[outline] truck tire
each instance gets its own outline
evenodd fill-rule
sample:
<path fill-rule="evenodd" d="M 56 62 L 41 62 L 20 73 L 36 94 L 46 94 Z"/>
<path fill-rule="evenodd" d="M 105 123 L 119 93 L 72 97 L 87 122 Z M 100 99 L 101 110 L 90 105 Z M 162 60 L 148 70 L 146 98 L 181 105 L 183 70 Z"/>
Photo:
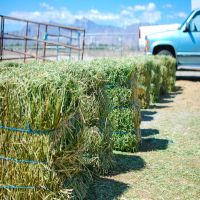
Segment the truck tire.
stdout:
<path fill-rule="evenodd" d="M 165 55 L 174 57 L 171 51 L 170 51 L 166 49 L 161 49 L 163 50 L 158 51 L 157 55 Z"/>

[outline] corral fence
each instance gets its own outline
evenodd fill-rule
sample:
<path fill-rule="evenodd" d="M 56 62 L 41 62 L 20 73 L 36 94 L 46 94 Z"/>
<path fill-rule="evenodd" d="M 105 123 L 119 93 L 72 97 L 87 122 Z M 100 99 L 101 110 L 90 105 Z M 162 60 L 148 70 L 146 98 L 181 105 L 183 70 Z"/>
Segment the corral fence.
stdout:
<path fill-rule="evenodd" d="M 28 20 L 20 19 L 12 17 L 0 15 L 1 30 L 0 35 L 0 61 L 7 60 L 12 60 L 23 59 L 24 62 L 29 59 L 42 60 L 52 60 L 69 59 L 78 60 L 83 59 L 84 52 L 85 34 L 85 30 L 80 28 L 71 27 L 58 25 L 57 24 L 43 23 Z"/>
<path fill-rule="evenodd" d="M 90 59 L 98 57 L 115 57 L 131 55 L 137 53 L 139 50 L 139 38 L 137 33 L 86 33 L 85 40 L 85 54 L 84 59 Z"/>

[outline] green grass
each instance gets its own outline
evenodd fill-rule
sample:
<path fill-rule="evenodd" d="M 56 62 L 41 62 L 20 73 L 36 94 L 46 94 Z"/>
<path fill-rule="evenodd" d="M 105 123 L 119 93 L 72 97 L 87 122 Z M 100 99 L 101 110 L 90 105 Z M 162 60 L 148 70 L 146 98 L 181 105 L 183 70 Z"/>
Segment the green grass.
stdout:
<path fill-rule="evenodd" d="M 107 200 L 112 200 L 116 199 L 125 200 L 166 200 L 170 199 L 185 200 L 198 200 L 200 197 L 200 128 L 200 112 L 173 108 L 173 103 L 171 104 L 172 108 L 156 109 L 156 108 L 143 111 L 143 119 L 145 119 L 142 124 L 142 145 L 139 152 L 134 154 L 128 153 L 115 152 L 117 166 L 112 174 L 109 176 L 98 179 L 88 193 L 88 199 Z M 154 107 L 168 106 L 169 102 L 165 104 L 158 104 Z M 169 101 L 174 99 L 163 99 Z"/>

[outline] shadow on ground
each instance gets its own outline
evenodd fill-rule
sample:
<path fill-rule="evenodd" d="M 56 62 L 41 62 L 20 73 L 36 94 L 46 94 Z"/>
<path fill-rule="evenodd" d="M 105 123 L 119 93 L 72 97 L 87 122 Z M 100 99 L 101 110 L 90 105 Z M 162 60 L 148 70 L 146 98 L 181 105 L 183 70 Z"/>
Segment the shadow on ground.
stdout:
<path fill-rule="evenodd" d="M 127 184 L 110 179 L 106 178 L 99 178 L 95 180 L 93 185 L 90 188 L 85 199 L 86 200 L 113 200 L 118 198 L 124 191 L 128 189 L 129 186 Z"/>
<path fill-rule="evenodd" d="M 128 155 L 120 154 L 116 153 L 115 155 L 114 153 L 116 164 L 116 166 L 115 167 L 109 175 L 116 175 L 129 172 L 131 171 L 140 170 L 144 168 L 146 163 L 145 162 L 140 156 L 132 155 Z"/>
<path fill-rule="evenodd" d="M 148 137 L 154 135 L 158 135 L 159 133 L 160 132 L 156 129 L 141 129 L 141 136 L 144 137 Z"/>
<path fill-rule="evenodd" d="M 146 152 L 151 151 L 164 150 L 168 148 L 169 140 L 164 139 L 152 138 L 148 138 L 146 139 L 142 139 L 142 140 L 141 144 L 139 148 L 139 152 Z"/>
<path fill-rule="evenodd" d="M 183 87 L 177 86 L 176 86 L 173 92 L 161 96 L 159 102 L 154 104 L 150 105 L 150 109 L 161 109 L 170 107 L 171 106 L 166 104 L 171 103 L 173 102 L 175 97 L 180 94 L 182 94 L 183 89 L 181 88 Z"/>
<path fill-rule="evenodd" d="M 142 121 L 152 121 L 154 119 L 153 115 L 154 115 L 158 112 L 146 110 L 142 110 L 141 113 Z"/>
<path fill-rule="evenodd" d="M 111 178 L 109 177 L 112 176 L 130 172 L 131 171 L 138 170 L 142 170 L 145 166 L 146 164 L 144 160 L 140 157 L 132 154 L 128 154 L 117 152 L 118 153 L 114 153 L 116 164 L 114 168 L 110 174 L 106 177 L 96 178 L 93 184 L 90 188 L 85 199 L 90 200 L 112 200 L 116 199 L 127 190 L 129 186 L 126 184 L 121 182 L 115 181 Z"/>

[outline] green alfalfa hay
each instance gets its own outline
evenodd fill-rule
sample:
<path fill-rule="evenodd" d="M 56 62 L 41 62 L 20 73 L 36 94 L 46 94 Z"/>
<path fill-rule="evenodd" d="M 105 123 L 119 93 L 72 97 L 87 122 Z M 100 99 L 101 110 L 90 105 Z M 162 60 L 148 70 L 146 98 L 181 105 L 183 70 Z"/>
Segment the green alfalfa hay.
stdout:
<path fill-rule="evenodd" d="M 87 138 L 82 137 L 86 134 L 81 134 L 81 137 L 77 138 L 79 141 L 81 138 L 81 142 L 75 142 L 75 144 L 72 142 L 71 147 L 72 145 L 74 150 L 70 149 L 69 154 L 69 156 L 66 151 L 65 154 L 67 157 L 66 156 L 62 157 L 61 155 L 63 155 L 62 150 L 60 153 L 59 151 L 54 153 L 54 161 L 53 165 L 55 165 L 58 167 L 59 163 L 63 165 L 63 161 L 67 167 L 65 173 L 66 172 L 70 166 L 66 165 L 70 163 L 70 159 L 67 158 L 75 159 L 74 160 L 74 164 L 75 162 L 77 166 L 78 164 L 77 170 L 75 169 L 76 172 L 74 176 L 70 176 L 70 180 L 77 180 L 77 172 L 80 176 L 81 173 L 80 170 L 87 169 L 88 169 L 88 165 L 93 167 L 96 165 L 100 166 L 98 171 L 103 171 L 108 170 L 109 166 L 104 167 L 104 163 L 108 163 L 104 156 L 106 157 L 107 155 L 111 157 L 109 158 L 112 159 L 112 156 L 110 155 L 109 154 L 112 147 L 109 142 L 109 134 L 105 137 L 106 136 L 102 137 L 102 135 L 103 135 L 101 131 L 98 131 L 99 134 L 101 134 L 101 146 L 96 150 L 95 155 L 91 153 L 91 147 L 90 145 L 83 145 L 84 143 L 88 144 L 87 143 L 88 136 Z M 84 81 L 81 82 L 79 79 L 79 84 L 83 85 L 81 87 L 84 91 L 84 85 L 86 89 L 82 94 L 81 92 L 82 96 L 87 96 L 86 100 L 95 92 L 96 88 L 92 88 L 90 80 Z M 82 182 L 81 181 L 77 181 L 75 185 L 71 182 L 66 185 L 69 186 L 73 186 L 74 191 L 75 189 L 75 194 L 79 196 L 84 196 L 84 189 L 81 185 L 80 187 L 76 184 L 81 184 Z M 53 67 L 55 67 L 55 64 L 52 68 L 49 64 L 46 64 L 46 66 L 40 65 L 39 67 L 30 66 L 35 69 L 31 70 L 34 72 L 38 70 L 40 74 L 42 71 L 46 73 L 54 71 Z M 64 72 L 71 69 L 70 75 L 72 75 L 72 73 L 74 78 L 73 70 L 68 66 L 64 66 L 64 68 L 56 68 L 56 71 L 60 71 L 63 77 L 63 71 Z M 84 121 L 85 125 L 91 125 L 91 123 L 94 125 L 88 117 L 88 115 L 86 118 L 85 113 L 84 115 Z M 57 120 L 55 120 L 58 124 L 59 120 L 60 114 L 55 114 Z M 91 146 L 92 144 L 92 147 L 94 145 L 96 141 L 94 137 L 93 138 Z M 84 102 L 84 97 L 82 101 L 81 99 L 81 104 L 79 101 L 79 110 L 81 107 L 82 102 Z M 56 105 L 58 105 L 56 107 L 60 108 L 61 102 L 60 100 Z M 106 146 L 107 148 L 102 148 L 102 143 L 105 143 L 104 147 Z M 93 131 L 89 131 L 91 135 L 95 132 Z M 77 189 L 78 187 L 81 188 L 81 192 Z M 61 131 L 61 137 L 63 140 L 62 132 L 64 131 Z M 55 146 L 55 150 L 58 143 L 59 147 L 59 141 Z M 56 139 L 58 140 L 58 136 L 60 135 L 56 135 Z M 67 142 L 70 142 L 71 140 L 67 139 Z M 86 73 L 89 69 L 85 69 Z M 80 78 L 80 74 L 76 75 Z M 84 113 L 83 111 L 82 109 L 80 113 Z M 90 153 L 90 157 L 88 157 L 88 153 Z M 60 173 L 58 168 L 56 171 Z M 86 173 L 84 172 L 84 176 L 86 176 Z M 93 78 L 93 75 L 89 75 Z M 74 167 L 72 162 L 72 168 Z M 82 167 L 82 169 L 78 170 L 78 169 Z M 62 168 L 61 171 L 65 171 Z M 90 86 L 89 89 L 86 87 Z M 66 174 L 64 176 L 66 179 Z M 77 74 L 76 70 L 75 74 Z M 37 103 L 34 105 L 38 105 Z M 77 146 L 77 148 L 73 147 Z M 75 153 L 78 152 L 78 154 Z M 23 71 L 24 73 L 24 68 Z M 95 83 L 97 82 L 96 80 Z M 101 107 L 102 109 L 102 104 Z M 69 131 L 70 132 L 71 128 Z M 73 141 L 74 137 L 72 140 Z"/>
<path fill-rule="evenodd" d="M 84 145 L 87 146 L 86 151 L 82 145 L 78 145 L 78 147 L 73 150 L 75 152 L 73 153 L 78 152 L 75 157 L 72 153 L 68 152 L 70 153 L 70 155 L 66 154 L 68 156 L 64 157 L 59 158 L 60 154 L 58 154 L 58 162 L 62 161 L 60 160 L 65 160 L 65 164 L 69 163 L 71 162 L 67 161 L 67 158 L 71 158 L 69 160 L 73 158 L 75 161 L 79 160 L 79 156 L 83 151 L 87 153 L 84 160 L 82 161 L 82 165 L 78 164 L 77 164 L 79 167 L 77 167 L 78 170 L 80 166 L 85 166 L 85 165 L 90 166 L 90 167 L 95 165 L 98 166 L 100 162 L 97 162 L 98 158 L 92 158 L 91 160 L 91 156 L 88 156 L 88 153 L 93 145 L 92 146 L 88 145 Z M 77 170 L 77 172 L 75 176 L 73 176 L 69 179 L 67 180 L 73 180 L 68 182 L 66 189 L 64 192 L 66 195 L 66 190 L 68 193 L 68 188 L 72 187 L 69 185 L 73 185 L 74 190 L 76 190 L 76 194 L 84 196 L 84 192 L 83 188 L 81 191 L 78 189 L 76 189 L 84 183 L 84 181 L 78 181 L 79 179 L 75 177 L 81 176 L 82 173 Z M 105 80 L 107 80 L 107 77 L 110 76 L 112 81 L 113 79 L 115 84 L 115 80 L 117 80 L 116 83 L 120 82 L 120 84 L 122 83 L 123 88 L 126 94 L 126 90 L 124 87 L 123 83 L 127 81 L 127 79 L 123 77 L 123 73 L 116 72 L 118 73 L 112 77 L 112 72 L 111 72 L 108 70 L 103 70 L 103 72 L 107 71 L 106 72 Z M 85 103 L 90 97 L 88 98 L 89 95 L 87 94 L 91 94 L 91 90 L 95 87 L 91 87 L 90 79 L 88 80 L 90 81 L 82 81 L 84 82 L 79 81 L 79 84 L 82 84 L 82 88 L 88 88 L 81 93 L 87 96 L 87 98 L 84 97 L 83 100 L 84 99 L 81 107 L 84 108 L 87 103 Z M 91 115 L 87 117 L 88 109 L 82 109 L 85 117 L 83 118 L 87 125 L 95 125 L 95 123 L 98 122 L 98 117 L 95 117 L 95 120 L 90 117 L 93 115 Z M 123 140 L 117 141 L 120 145 L 120 141 L 122 141 L 122 146 L 124 146 L 126 150 L 127 150 L 129 146 L 133 146 L 133 143 L 127 146 L 126 142 L 123 145 L 123 141 L 129 141 L 130 142 L 133 138 L 131 133 L 130 135 L 130 139 L 124 138 L 124 140 L 123 139 L 124 136 L 118 138 Z M 43 63 L 39 68 L 40 71 L 42 67 L 45 72 L 48 71 L 55 71 L 55 69 L 57 70 L 58 65 L 55 65 L 51 67 L 47 66 L 50 65 L 44 66 L 43 67 Z M 96 144 L 95 139 L 91 138 L 89 143 L 86 144 L 92 143 L 96 145 L 93 146 L 99 146 L 99 142 L 97 142 Z M 97 130 L 95 126 L 92 129 L 92 131 L 87 131 L 87 139 L 88 137 L 88 133 L 93 132 L 98 132 L 98 127 Z M 107 152 L 102 153 L 102 149 L 103 148 L 98 148 L 101 149 L 101 150 L 98 151 L 101 152 L 101 154 L 97 154 L 100 155 L 101 155 L 101 159 L 103 160 L 104 156 Z M 118 100 L 117 99 L 116 106 L 120 105 L 119 104 L 118 101 L 121 104 L 122 101 L 123 103 L 127 102 L 122 99 Z M 121 84 L 119 88 L 118 86 L 118 91 L 113 89 L 113 93 L 118 93 L 116 92 L 121 91 Z M 128 62 L 127 59 L 125 63 L 125 60 L 123 64 L 125 66 L 127 66 L 127 62 L 130 67 L 130 59 Z M 65 70 L 69 70 L 67 69 L 59 69 L 61 75 L 64 71 L 66 74 Z M 139 117 L 135 117 L 134 120 L 137 119 L 138 121 L 137 123 L 135 122 L 133 123 L 140 124 L 139 123 Z M 78 80 L 80 80 L 80 74 L 81 74 L 85 71 L 83 70 L 79 75 L 78 73 Z M 103 64 L 103 66 L 106 65 L 106 67 L 110 67 L 110 65 L 108 62 L 107 64 Z M 88 181 L 90 178 L 90 173 L 84 173 L 89 175 L 85 177 L 88 177 Z M 85 140 L 83 139 L 84 140 L 79 140 L 83 142 L 76 143 L 79 144 L 83 144 Z M 69 67 L 70 71 L 71 69 L 73 73 L 77 74 L 76 69 L 74 73 L 72 69 L 72 68 Z M 88 168 L 81 167 L 81 169 L 86 169 L 86 172 L 88 172 L 87 170 Z M 94 76 L 94 74 L 90 74 L 90 77 L 93 76 Z M 57 104 L 59 108 L 60 103 L 57 103 Z M 134 112 L 134 114 L 138 115 L 137 112 Z M 104 137 L 104 141 L 106 141 L 106 137 Z M 74 185 L 73 181 L 77 182 Z M 38 69 L 37 68 L 37 66 L 36 68 L 33 72 Z M 95 112 L 93 113 L 99 113 L 99 111 Z M 85 150 L 78 151 L 78 150 L 83 149 Z M 93 98 L 95 99 L 93 95 L 92 96 L 92 100 Z M 90 103 L 89 103 L 89 105 L 94 105 Z M 115 61 L 113 66 L 116 64 Z M 88 118 L 91 119 L 93 120 L 88 120 Z M 98 66 L 97 68 L 101 65 L 96 65 Z M 90 127 L 88 127 L 88 130 L 90 129 Z M 94 150 L 96 153 L 95 149 L 94 147 Z M 124 106 L 128 106 L 128 103 L 127 105 Z M 122 147 L 118 147 L 121 148 L 122 150 Z M 66 68 L 66 67 L 67 66 L 63 67 Z M 116 68 L 113 69 L 116 70 Z M 86 72 L 88 70 L 87 68 Z M 120 121 L 119 124 L 121 123 L 122 124 Z M 85 161 L 86 159 L 87 161 L 87 162 Z M 85 188 L 87 187 L 85 186 L 84 186 Z M 83 78 L 85 75 L 82 77 Z M 20 83 L 20 78 L 19 81 Z M 87 130 L 87 129 L 83 129 L 86 130 Z M 83 135 L 85 134 L 80 134 Z M 79 147 L 81 146 L 82 148 Z M 105 161 L 106 163 L 106 158 Z"/>
<path fill-rule="evenodd" d="M 149 63 L 147 57 L 143 56 L 135 56 L 133 57 L 127 58 L 125 59 L 130 61 L 128 62 L 132 62 L 132 66 L 134 66 L 136 72 L 137 84 L 137 92 L 139 103 L 141 108 L 148 108 L 150 103 L 150 91 L 152 68 L 150 61 Z"/>
<path fill-rule="evenodd" d="M 1 101 L 2 105 L 1 120 L 1 124 L 12 127 L 25 128 L 27 121 L 33 130 L 42 130 L 58 128 L 59 120 L 61 112 L 61 102 L 65 101 L 65 107 L 70 106 L 66 102 L 65 96 L 69 96 L 65 92 L 66 88 L 58 82 L 59 90 L 51 91 L 51 84 L 56 84 L 56 79 L 44 80 L 49 78 L 49 74 L 44 74 L 39 70 L 38 76 L 34 76 L 37 70 L 29 72 L 24 69 L 23 70 L 15 69 L 12 74 L 11 69 L 7 74 L 3 72 L 1 79 L 2 82 L 1 87 Z M 42 162 L 48 161 L 50 164 L 52 159 L 47 157 L 50 150 L 50 144 L 49 137 L 44 138 L 44 136 L 31 136 L 27 134 L 9 132 L 1 129 L 1 144 L 4 148 L 1 149 L 6 157 L 28 160 L 34 160 Z M 18 183 L 17 185 L 33 186 L 40 187 L 47 187 L 51 189 L 51 184 L 53 183 L 53 193 L 56 193 L 61 187 L 61 182 L 56 181 L 56 177 L 50 168 L 41 170 L 36 174 L 32 172 L 27 167 L 23 168 L 21 163 L 17 163 L 20 169 L 17 173 L 13 171 L 14 167 L 8 168 L 10 175 L 2 178 L 3 184 L 13 185 L 12 179 L 15 179 Z M 34 198 L 31 194 L 31 190 L 26 190 L 22 196 L 26 198 Z M 40 180 L 37 182 L 32 179 L 35 183 L 29 181 L 31 180 L 27 177 L 32 177 L 31 174 Z M 47 184 L 43 181 L 39 179 L 39 172 L 42 173 L 41 177 L 48 180 Z M 13 198 L 19 195 L 13 189 Z M 0 164 L 8 166 L 7 161 Z M 33 171 L 38 172 L 36 165 Z M 45 192 L 43 192 L 41 197 L 45 197 Z M 9 149 L 8 145 L 12 145 L 13 147 Z M 57 138 L 59 133 L 56 130 Z M 37 191 L 32 194 L 35 195 Z M 62 197 L 62 194 L 58 195 Z M 17 76 L 18 71 L 19 75 Z"/>
<path fill-rule="evenodd" d="M 140 140 L 140 133 L 139 129 L 140 123 L 140 112 L 137 101 L 137 96 L 135 70 L 133 63 L 126 59 L 100 59 L 90 62 L 93 66 L 104 69 L 106 74 L 107 88 L 107 93 L 111 102 L 111 111 L 109 115 L 109 119 L 112 125 L 114 148 L 115 150 L 126 151 L 135 151 Z M 128 140 L 128 143 L 124 142 Z"/>
<path fill-rule="evenodd" d="M 160 98 L 161 95 L 170 92 L 174 89 L 176 77 L 175 73 L 176 71 L 176 63 L 175 59 L 169 56 L 150 56 L 146 58 L 151 64 L 152 73 L 151 82 L 151 86 L 150 90 L 151 96 L 151 102 L 158 102 Z"/>
<path fill-rule="evenodd" d="M 164 72 L 162 74 L 162 79 L 161 94 L 165 94 L 173 91 L 175 86 L 176 76 L 176 61 L 173 57 L 169 56 L 156 56 L 155 59 L 160 59 L 161 62 L 164 67 Z"/>
<path fill-rule="evenodd" d="M 158 102 L 160 98 L 160 94 L 162 79 L 162 74 L 161 72 L 162 68 L 162 64 L 159 59 L 154 59 L 156 58 L 152 56 L 148 56 L 150 57 L 147 57 L 148 62 L 151 67 L 151 76 L 150 93 L 150 101 L 151 103 Z"/>
<path fill-rule="evenodd" d="M 90 133 L 93 139 L 93 144 L 89 146 L 92 147 L 95 142 L 99 139 L 100 146 L 96 149 L 96 153 L 94 150 L 93 152 L 98 158 L 96 163 L 93 167 L 97 173 L 104 174 L 108 172 L 112 168 L 113 164 L 112 144 L 111 137 L 112 137 L 111 133 L 110 124 L 107 119 L 110 107 L 109 106 L 109 100 L 107 97 L 105 84 L 106 84 L 104 71 L 100 68 L 96 68 L 88 62 L 82 62 L 70 63 L 62 62 L 57 64 L 61 65 L 65 70 L 66 65 L 70 65 L 70 70 L 67 72 L 73 75 L 72 76 L 81 81 L 84 86 L 85 90 L 84 90 L 79 102 L 79 107 L 80 111 L 86 130 L 90 130 Z M 90 142 L 89 141 L 86 137 L 86 142 Z M 95 129 L 96 134 L 93 133 Z M 98 137 L 95 139 L 95 135 Z"/>

